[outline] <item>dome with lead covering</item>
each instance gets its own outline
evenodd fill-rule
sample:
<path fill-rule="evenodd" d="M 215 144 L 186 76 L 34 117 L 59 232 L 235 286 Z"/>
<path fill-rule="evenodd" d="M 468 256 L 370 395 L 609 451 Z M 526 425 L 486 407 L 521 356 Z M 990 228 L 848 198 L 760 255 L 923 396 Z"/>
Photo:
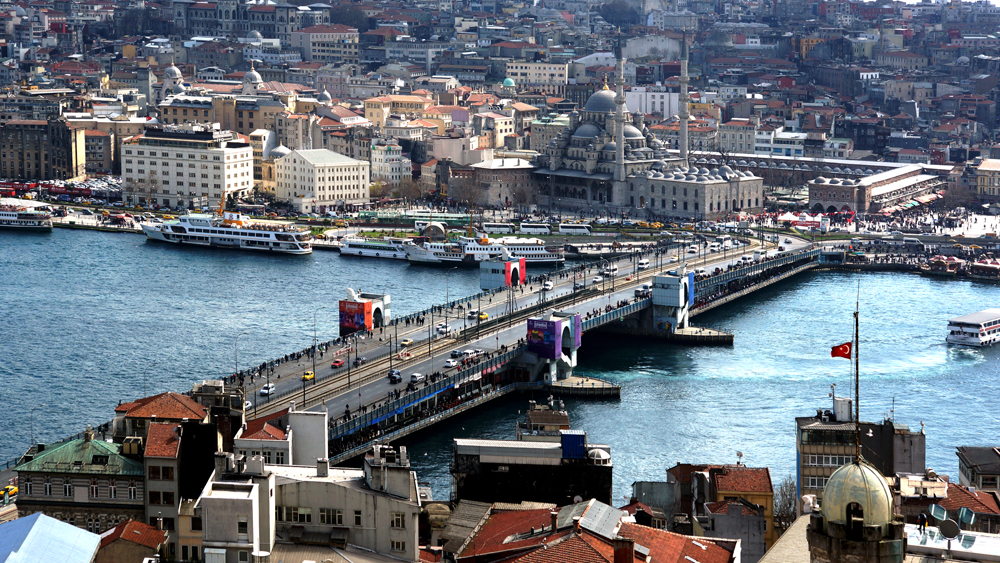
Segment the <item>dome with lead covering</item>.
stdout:
<path fill-rule="evenodd" d="M 616 93 L 608 89 L 602 89 L 591 95 L 584 107 L 584 111 L 603 113 L 613 112 L 615 108 L 614 98 Z"/>

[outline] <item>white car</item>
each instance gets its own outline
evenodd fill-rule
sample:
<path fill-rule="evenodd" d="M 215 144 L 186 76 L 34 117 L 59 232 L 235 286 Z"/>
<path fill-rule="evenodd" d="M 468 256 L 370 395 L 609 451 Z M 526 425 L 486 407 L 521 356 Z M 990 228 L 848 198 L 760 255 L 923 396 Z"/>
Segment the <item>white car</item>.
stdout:
<path fill-rule="evenodd" d="M 271 395 L 275 393 L 275 383 L 268 383 L 263 386 L 260 390 L 260 396 L 266 396 Z"/>
<path fill-rule="evenodd" d="M 252 410 L 254 405 L 252 401 L 247 400 L 244 404 L 244 410 L 247 411 Z"/>
<path fill-rule="evenodd" d="M 678 262 L 678 258 L 676 256 L 672 256 L 668 259 L 668 263 L 673 263 Z"/>
<path fill-rule="evenodd" d="M 415 384 L 416 383 L 420 383 L 426 380 L 426 376 L 422 374 L 418 373 L 413 373 L 410 378 L 410 382 Z"/>
<path fill-rule="evenodd" d="M 792 240 L 789 238 L 785 238 L 784 240 L 784 244 L 792 244 Z"/>
<path fill-rule="evenodd" d="M 452 368 L 460 366 L 459 365 L 459 361 L 453 359 L 449 359 L 445 361 L 444 366 L 447 368 Z"/>
<path fill-rule="evenodd" d="M 598 284 L 602 282 L 603 280 L 604 279 L 600 276 L 596 276 L 591 279 L 591 283 L 594 284 Z"/>
<path fill-rule="evenodd" d="M 546 281 L 542 286 L 542 290 L 545 291 L 550 291 L 554 289 L 554 283 L 550 281 Z"/>

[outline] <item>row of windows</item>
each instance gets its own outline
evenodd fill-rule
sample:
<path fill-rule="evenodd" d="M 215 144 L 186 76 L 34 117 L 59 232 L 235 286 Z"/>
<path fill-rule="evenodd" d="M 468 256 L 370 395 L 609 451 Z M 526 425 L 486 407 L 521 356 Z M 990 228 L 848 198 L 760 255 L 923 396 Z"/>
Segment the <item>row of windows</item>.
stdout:
<path fill-rule="evenodd" d="M 808 476 L 810 477 L 804 477 L 804 487 L 812 489 L 825 489 L 826 485 L 828 481 L 828 477 Z"/>
<path fill-rule="evenodd" d="M 269 450 L 260 451 L 250 450 L 250 457 L 260 456 L 263 457 L 265 464 L 272 464 L 272 452 Z M 285 461 L 285 451 L 275 451 L 274 456 L 275 464 L 280 465 L 284 465 Z M 209 229 L 201 229 L 191 228 L 191 232 L 199 232 L 225 234 Z M 269 233 L 253 233 L 254 236 L 258 236 L 269 237 Z M 248 452 L 245 450 L 241 450 L 240 454 L 246 457 Z"/>
<path fill-rule="evenodd" d="M 90 481 L 89 490 L 89 498 L 100 498 L 102 488 L 96 479 Z M 23 484 L 24 494 L 31 497 L 35 492 L 33 478 L 29 476 L 24 479 Z M 106 498 L 114 499 L 118 498 L 118 486 L 116 481 L 112 480 L 106 489 L 108 493 Z M 65 479 L 62 484 L 62 492 L 65 497 L 73 497 L 73 484 L 69 479 Z M 137 500 L 137 489 L 135 481 L 129 481 L 127 486 L 128 500 Z M 53 485 L 50 479 L 46 478 L 41 484 L 44 496 L 53 496 Z"/>
<path fill-rule="evenodd" d="M 839 467 L 853 462 L 855 457 L 846 455 L 826 455 L 810 454 L 803 457 L 804 465 L 826 467 Z"/>

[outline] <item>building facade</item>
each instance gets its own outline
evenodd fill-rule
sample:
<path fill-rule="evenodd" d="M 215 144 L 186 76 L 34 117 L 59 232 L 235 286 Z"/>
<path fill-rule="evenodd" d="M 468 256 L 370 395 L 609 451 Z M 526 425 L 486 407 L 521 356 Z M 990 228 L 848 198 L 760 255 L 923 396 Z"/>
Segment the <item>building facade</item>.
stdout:
<path fill-rule="evenodd" d="M 339 24 L 331 25 L 312 26 L 291 33 L 291 48 L 300 50 L 303 61 L 309 61 L 327 63 L 358 63 L 359 36 L 358 29 Z"/>
<path fill-rule="evenodd" d="M 300 213 L 323 213 L 330 209 L 367 204 L 369 200 L 369 186 L 371 171 L 371 163 L 350 158 L 326 149 L 315 149 L 311 150 L 294 150 L 275 162 L 276 187 L 275 194 L 278 199 L 288 201 Z"/>
<path fill-rule="evenodd" d="M 61 179 L 65 180 L 83 178 L 86 173 L 86 142 L 84 129 L 71 126 L 64 117 L 54 117 L 47 120 L 12 120 L 7 122 L 0 133 L 0 177 L 22 180 L 46 180 Z"/>
<path fill-rule="evenodd" d="M 411 178 L 411 161 L 407 158 L 402 156 L 402 150 L 396 138 L 378 138 L 373 140 L 370 148 L 371 152 L 371 176 L 373 182 L 382 182 L 389 185 L 398 185 L 402 180 Z"/>

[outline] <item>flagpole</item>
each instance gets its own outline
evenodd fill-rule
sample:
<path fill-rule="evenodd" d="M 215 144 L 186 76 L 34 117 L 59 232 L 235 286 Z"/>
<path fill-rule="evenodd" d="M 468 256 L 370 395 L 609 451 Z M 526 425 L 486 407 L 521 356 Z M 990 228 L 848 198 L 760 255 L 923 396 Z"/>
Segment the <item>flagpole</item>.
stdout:
<path fill-rule="evenodd" d="M 856 463 L 860 463 L 861 457 L 860 432 L 859 399 L 860 399 L 859 388 L 859 312 L 860 290 L 860 280 L 858 286 L 858 294 L 854 316 L 855 324 L 854 347 L 855 371 L 855 412 L 856 434 Z"/>

